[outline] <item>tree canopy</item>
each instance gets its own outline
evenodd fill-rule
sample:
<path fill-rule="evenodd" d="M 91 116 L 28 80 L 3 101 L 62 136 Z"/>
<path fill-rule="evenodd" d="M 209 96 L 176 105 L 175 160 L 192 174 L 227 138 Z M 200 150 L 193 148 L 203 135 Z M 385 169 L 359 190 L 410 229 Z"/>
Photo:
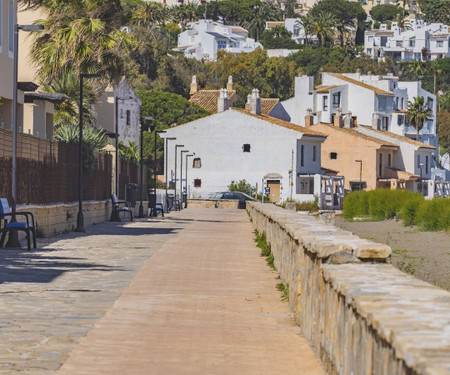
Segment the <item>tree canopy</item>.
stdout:
<path fill-rule="evenodd" d="M 423 15 L 423 19 L 427 22 L 443 23 L 449 26 L 450 22 L 450 0 L 421 0 L 420 4 L 420 8 Z"/>
<path fill-rule="evenodd" d="M 373 19 L 374 20 L 380 22 L 391 21 L 396 20 L 399 15 L 403 15 L 403 9 L 395 5 L 391 4 L 382 4 L 374 7 L 370 10 L 370 13 Z"/>

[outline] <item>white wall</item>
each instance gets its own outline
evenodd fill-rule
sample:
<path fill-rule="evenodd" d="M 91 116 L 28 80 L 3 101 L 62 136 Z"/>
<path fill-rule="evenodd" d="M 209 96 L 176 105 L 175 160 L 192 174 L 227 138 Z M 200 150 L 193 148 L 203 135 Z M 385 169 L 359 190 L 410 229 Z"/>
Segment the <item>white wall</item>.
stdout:
<path fill-rule="evenodd" d="M 267 173 L 277 173 L 283 176 L 281 183 L 283 188 L 281 192 L 282 200 L 289 198 L 289 171 L 292 167 L 296 170 L 296 159 L 294 154 L 294 165 L 292 165 L 292 151 L 296 152 L 297 146 L 297 139 L 302 139 L 302 133 L 279 126 L 232 109 L 170 129 L 163 136 L 170 137 L 177 137 L 177 140 L 169 141 L 168 154 L 168 172 L 170 177 L 174 170 L 174 150 L 176 144 L 183 144 L 185 149 L 196 154 L 193 158 L 189 158 L 188 175 L 188 184 L 191 197 L 204 197 L 213 192 L 225 191 L 232 180 L 238 181 L 244 179 L 254 186 L 258 183 L 258 190 L 261 191 L 261 180 Z M 201 158 L 202 168 L 191 168 L 194 158 Z M 178 148 L 177 176 L 179 180 L 180 166 L 180 148 Z M 202 183 L 201 188 L 194 188 L 194 179 L 201 179 Z M 243 144 L 250 144 L 251 152 L 243 152 Z M 321 157 L 315 165 L 308 168 L 312 171 L 316 171 Z M 185 157 L 183 157 L 183 170 L 185 170 Z M 179 192 L 179 181 L 176 188 Z M 312 142 L 305 141 L 309 146 Z M 316 139 L 314 143 L 321 144 Z M 320 147 L 317 152 L 320 156 Z"/>

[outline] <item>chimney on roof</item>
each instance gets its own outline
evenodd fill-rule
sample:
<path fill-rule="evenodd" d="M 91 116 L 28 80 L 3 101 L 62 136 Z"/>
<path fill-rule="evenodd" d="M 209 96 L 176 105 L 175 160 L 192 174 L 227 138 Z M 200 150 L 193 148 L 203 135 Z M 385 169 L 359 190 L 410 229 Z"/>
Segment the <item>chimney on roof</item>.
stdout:
<path fill-rule="evenodd" d="M 259 90 L 257 89 L 253 89 L 250 98 L 250 113 L 258 115 L 262 114 L 261 113 L 261 100 L 259 94 Z"/>
<path fill-rule="evenodd" d="M 305 127 L 309 127 L 313 125 L 314 123 L 314 116 L 312 114 L 312 110 L 313 109 L 309 108 L 307 110 L 307 115 L 305 117 Z"/>
<path fill-rule="evenodd" d="M 344 122 L 344 127 L 347 128 L 351 128 L 353 127 L 353 123 L 352 112 L 350 111 L 345 115 Z"/>
<path fill-rule="evenodd" d="M 230 75 L 228 78 L 228 80 L 226 88 L 227 91 L 230 92 L 233 90 L 234 90 L 233 77 Z"/>
<path fill-rule="evenodd" d="M 197 81 L 196 79 L 196 75 L 193 75 L 192 77 L 192 81 L 190 87 L 190 94 L 191 96 L 197 93 L 198 89 Z"/>
<path fill-rule="evenodd" d="M 336 113 L 333 117 L 333 125 L 337 127 L 343 127 L 342 110 L 341 108 L 337 108 Z"/>
<path fill-rule="evenodd" d="M 217 111 L 218 113 L 223 112 L 228 109 L 229 109 L 230 105 L 229 102 L 228 93 L 226 89 L 220 89 L 220 92 L 217 104 Z"/>
<path fill-rule="evenodd" d="M 248 94 L 247 97 L 247 101 L 245 105 L 245 110 L 250 111 L 250 110 L 251 94 Z"/>

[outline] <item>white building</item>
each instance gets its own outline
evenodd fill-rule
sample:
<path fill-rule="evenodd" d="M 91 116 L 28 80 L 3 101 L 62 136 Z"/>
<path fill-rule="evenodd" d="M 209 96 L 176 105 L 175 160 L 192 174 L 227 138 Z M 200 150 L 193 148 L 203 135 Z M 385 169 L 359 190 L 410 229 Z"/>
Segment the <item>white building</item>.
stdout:
<path fill-rule="evenodd" d="M 139 145 L 140 141 L 140 111 L 141 101 L 124 77 L 115 88 L 109 86 L 100 97 L 98 103 L 94 105 L 97 113 L 97 123 L 112 136 L 116 133 L 116 119 L 118 130 L 119 138 L 125 145 L 129 145 L 131 139 Z"/>
<path fill-rule="evenodd" d="M 187 30 L 178 35 L 178 41 L 177 50 L 184 52 L 185 56 L 199 60 L 203 59 L 209 61 L 215 60 L 219 50 L 223 50 L 237 54 L 242 52 L 247 53 L 252 52 L 258 48 L 264 49 L 261 44 L 253 39 L 248 37 L 248 31 L 239 26 L 232 26 L 224 25 L 222 22 L 209 20 L 201 20 L 187 24 Z"/>
<path fill-rule="evenodd" d="M 393 22 L 389 30 L 386 24 L 382 24 L 379 29 L 365 31 L 364 52 L 374 58 L 379 57 L 389 57 L 395 60 L 406 61 L 430 59 L 433 60 L 440 58 L 450 57 L 449 34 L 448 26 L 441 23 L 436 23 L 428 24 L 421 20 L 411 19 L 405 28 L 400 28 L 397 22 Z"/>
<path fill-rule="evenodd" d="M 387 131 L 413 139 L 417 137 L 415 128 L 407 124 L 406 112 L 408 101 L 412 101 L 419 96 L 423 96 L 432 113 L 427 122 L 419 132 L 420 141 L 437 148 L 438 142 L 436 128 L 436 96 L 421 88 L 421 82 L 402 82 L 392 75 L 383 76 L 371 75 L 363 75 L 359 73 L 347 73 L 343 74 L 331 73 L 322 73 L 322 84 L 314 88 L 314 78 L 303 76 L 295 78 L 295 96 L 282 103 L 292 122 L 301 125 L 305 116 L 311 111 L 315 118 L 314 122 L 332 123 L 334 114 L 341 113 L 346 117 L 346 121 L 372 126 L 376 129 Z"/>
<path fill-rule="evenodd" d="M 292 33 L 292 38 L 297 44 L 317 43 L 318 41 L 317 35 L 307 35 L 303 27 L 300 22 L 300 18 L 287 18 L 283 21 L 270 21 L 266 22 L 266 26 L 265 29 L 268 30 L 278 26 L 283 27 L 287 30 Z M 294 51 L 297 52 L 297 50 Z"/>
<path fill-rule="evenodd" d="M 325 202 L 325 190 L 328 180 L 337 179 L 330 186 L 344 187 L 338 183 L 342 178 L 324 175 L 321 166 L 321 145 L 326 137 L 321 133 L 268 116 L 261 114 L 261 103 L 257 89 L 249 97 L 249 110 L 230 108 L 225 89 L 223 89 L 217 107 L 223 109 L 212 115 L 169 129 L 161 137 L 177 139 L 165 143 L 169 146 L 165 151 L 168 159 L 165 168 L 169 180 L 175 181 L 179 193 L 181 167 L 185 172 L 187 166 L 187 182 L 185 175 L 181 176 L 183 189 L 186 185 L 188 196 L 193 198 L 206 197 L 215 192 L 226 191 L 232 180 L 237 181 L 244 179 L 261 192 L 263 187 L 270 187 L 272 201 L 283 201 L 290 198 L 301 201 L 313 201 L 316 196 Z M 186 167 L 186 161 L 179 155 L 185 150 L 195 154 Z M 342 201 L 343 189 L 337 200 Z M 177 159 L 177 168 L 175 171 L 175 152 Z M 184 147 L 176 148 L 177 144 Z"/>

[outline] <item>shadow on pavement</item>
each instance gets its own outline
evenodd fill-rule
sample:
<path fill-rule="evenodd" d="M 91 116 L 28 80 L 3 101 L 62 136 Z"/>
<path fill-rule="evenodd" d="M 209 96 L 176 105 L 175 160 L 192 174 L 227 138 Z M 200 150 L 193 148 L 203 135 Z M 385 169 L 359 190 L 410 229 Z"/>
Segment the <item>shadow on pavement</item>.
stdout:
<path fill-rule="evenodd" d="M 66 272 L 85 270 L 108 272 L 113 271 L 126 271 L 126 269 L 119 267 L 112 267 L 107 265 L 92 263 L 85 261 L 81 258 L 77 262 L 77 258 L 61 257 L 53 257 L 48 254 L 36 253 L 20 250 L 3 250 L 0 251 L 0 284 L 11 282 L 49 283 L 57 277 Z M 60 251 L 53 249 L 44 249 L 45 252 Z"/>

